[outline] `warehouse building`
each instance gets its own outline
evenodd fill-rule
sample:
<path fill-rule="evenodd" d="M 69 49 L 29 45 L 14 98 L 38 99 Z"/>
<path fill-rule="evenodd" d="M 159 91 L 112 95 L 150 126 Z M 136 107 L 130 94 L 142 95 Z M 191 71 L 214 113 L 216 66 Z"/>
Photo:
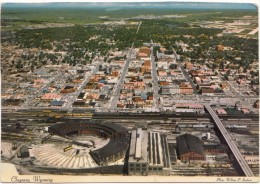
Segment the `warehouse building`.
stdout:
<path fill-rule="evenodd" d="M 159 132 L 149 132 L 148 140 L 149 144 L 149 159 L 148 157 L 149 163 L 149 174 L 158 175 L 171 175 L 171 164 L 169 150 L 168 144 L 167 140 L 166 135 L 158 133 Z"/>
<path fill-rule="evenodd" d="M 177 137 L 177 144 L 179 156 L 182 161 L 199 160 L 205 160 L 205 155 L 202 143 L 198 137 L 188 134 L 184 134 L 182 135 Z"/>
<path fill-rule="evenodd" d="M 142 130 L 142 128 L 138 128 L 133 130 L 132 131 L 131 138 L 129 155 L 128 166 L 128 174 L 131 175 L 148 175 L 148 162 L 147 158 L 148 152 L 148 134 L 147 130 Z"/>
<path fill-rule="evenodd" d="M 161 134 L 157 132 L 149 132 L 146 130 L 141 128 L 137 128 L 132 130 L 130 147 L 129 155 L 128 168 L 128 174 L 131 175 L 171 175 L 171 164 L 169 151 L 167 139 L 166 135 Z"/>

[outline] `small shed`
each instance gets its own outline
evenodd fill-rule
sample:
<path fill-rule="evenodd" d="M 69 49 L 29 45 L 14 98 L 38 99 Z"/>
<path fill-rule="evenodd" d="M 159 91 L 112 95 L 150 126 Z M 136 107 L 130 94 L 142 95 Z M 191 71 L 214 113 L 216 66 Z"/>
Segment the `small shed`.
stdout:
<path fill-rule="evenodd" d="M 18 158 L 26 158 L 30 157 L 29 151 L 27 147 L 28 146 L 22 146 L 18 152 L 17 155 Z"/>

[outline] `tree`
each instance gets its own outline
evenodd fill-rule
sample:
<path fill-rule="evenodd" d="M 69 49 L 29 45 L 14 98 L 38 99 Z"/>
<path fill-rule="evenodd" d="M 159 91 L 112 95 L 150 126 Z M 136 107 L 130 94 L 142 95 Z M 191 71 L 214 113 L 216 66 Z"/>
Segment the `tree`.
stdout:
<path fill-rule="evenodd" d="M 225 74 L 223 75 L 224 79 L 228 80 L 228 76 L 230 75 Z"/>
<path fill-rule="evenodd" d="M 243 70 L 244 73 L 246 73 L 248 69 L 249 68 L 245 66 Z"/>
<path fill-rule="evenodd" d="M 23 68 L 23 63 L 22 65 L 21 60 L 18 60 L 18 61 L 15 67 L 18 69 Z"/>
<path fill-rule="evenodd" d="M 226 68 L 225 67 L 224 62 L 222 60 L 219 64 L 219 68 L 222 69 Z"/>
<path fill-rule="evenodd" d="M 230 69 L 228 70 L 227 70 L 226 74 L 229 75 L 230 75 L 231 71 Z"/>
<path fill-rule="evenodd" d="M 213 63 L 212 66 L 212 71 L 214 71 L 217 67 L 218 65 L 215 63 Z"/>
<path fill-rule="evenodd" d="M 156 56 L 158 51 L 159 53 L 160 51 L 160 46 L 157 46 L 153 47 L 153 55 Z"/>

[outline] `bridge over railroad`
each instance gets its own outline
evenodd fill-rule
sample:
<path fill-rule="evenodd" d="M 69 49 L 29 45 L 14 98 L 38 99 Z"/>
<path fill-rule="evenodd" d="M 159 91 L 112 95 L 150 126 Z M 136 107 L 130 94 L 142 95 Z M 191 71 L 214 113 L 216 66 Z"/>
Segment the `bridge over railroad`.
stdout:
<path fill-rule="evenodd" d="M 252 171 L 242 155 L 234 142 L 230 136 L 228 132 L 222 123 L 217 115 L 210 106 L 211 105 L 204 105 L 206 109 L 209 113 L 220 131 L 220 132 L 223 136 L 230 149 L 235 157 L 238 163 L 245 175 L 245 176 L 250 177 L 254 177 L 254 175 Z"/>

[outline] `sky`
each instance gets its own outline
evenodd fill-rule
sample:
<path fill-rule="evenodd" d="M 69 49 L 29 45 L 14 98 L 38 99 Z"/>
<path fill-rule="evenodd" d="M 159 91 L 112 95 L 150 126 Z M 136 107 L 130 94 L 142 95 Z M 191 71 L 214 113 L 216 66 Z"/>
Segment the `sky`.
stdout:
<path fill-rule="evenodd" d="M 55 4 L 53 0 L 51 3 L 42 3 L 42 1 L 48 1 L 46 0 L 37 0 L 33 1 L 38 3 L 29 3 L 26 0 L 26 4 L 14 4 L 11 2 L 16 0 L 9 0 L 9 2 L 7 3 L 2 4 L 2 8 L 11 7 L 44 7 L 48 8 L 50 7 L 54 8 L 55 7 L 60 8 L 75 7 L 73 8 L 82 7 L 80 8 L 89 7 L 87 8 L 96 7 L 120 7 L 125 8 L 129 7 L 136 8 L 155 8 L 180 9 L 257 9 L 256 5 L 252 3 L 221 3 L 217 2 L 213 3 L 199 2 L 158 2 L 124 2 L 116 2 L 118 3 L 112 2 L 90 2 L 86 3 L 86 1 L 83 3 L 84 2 L 78 3 L 79 2 L 61 3 L 55 0 Z M 62 0 L 65 1 L 67 0 Z"/>
<path fill-rule="evenodd" d="M 172 1 L 170 0 L 2 0 L 0 1 L 4 3 L 9 2 L 14 2 L 19 3 L 17 2 L 24 3 L 36 3 L 53 2 L 157 2 L 168 1 Z M 242 3 L 258 3 L 258 0 L 175 0 L 173 1 L 180 2 L 225 2 Z"/>

